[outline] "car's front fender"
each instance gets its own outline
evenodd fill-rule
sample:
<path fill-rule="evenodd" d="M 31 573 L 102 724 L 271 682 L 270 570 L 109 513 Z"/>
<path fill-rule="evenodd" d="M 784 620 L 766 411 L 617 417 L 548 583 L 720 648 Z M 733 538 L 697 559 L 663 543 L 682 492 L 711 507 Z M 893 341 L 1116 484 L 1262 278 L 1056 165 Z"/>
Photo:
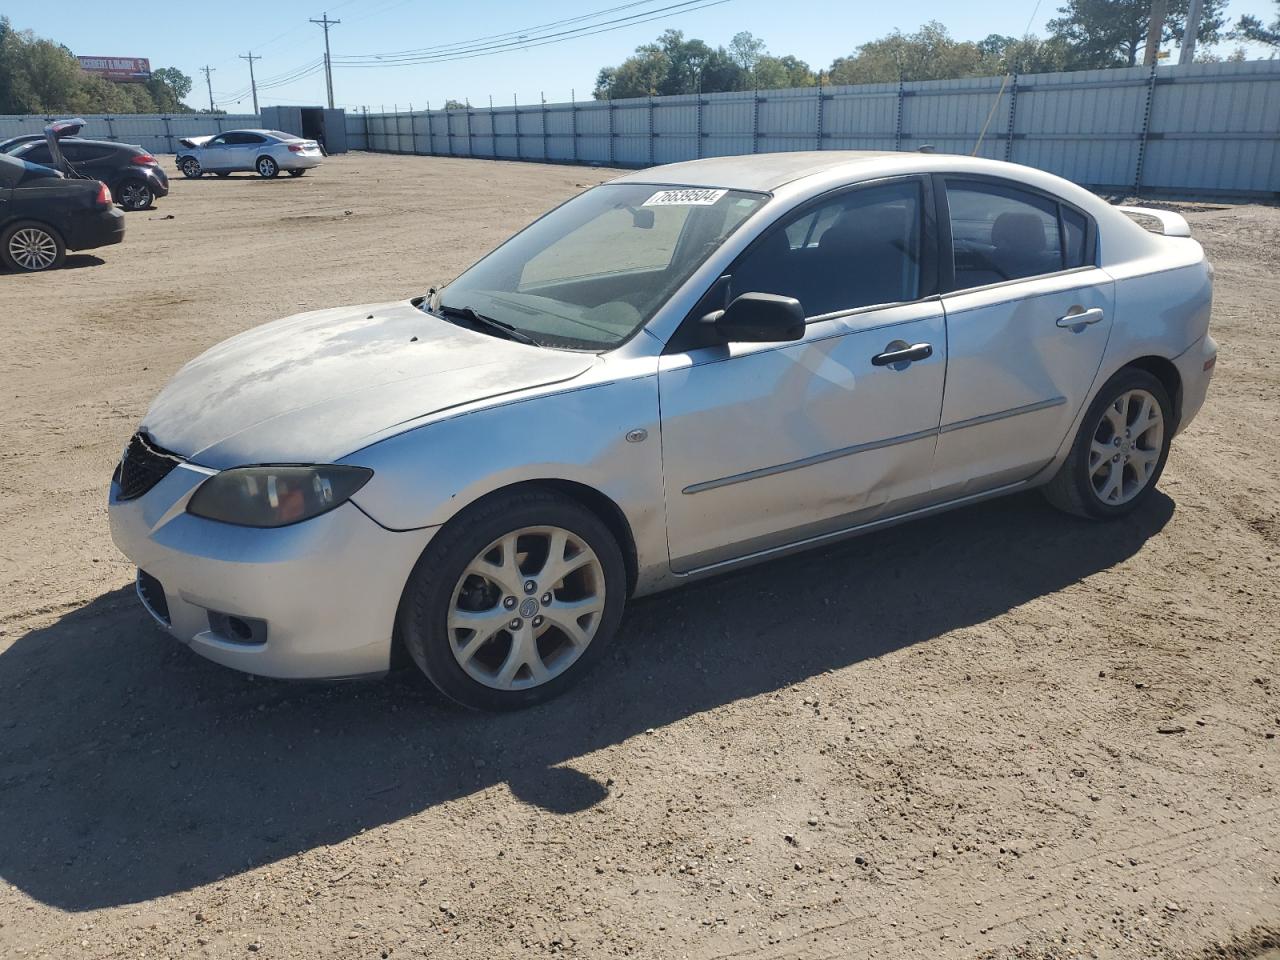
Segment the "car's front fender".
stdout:
<path fill-rule="evenodd" d="M 342 460 L 371 468 L 375 474 L 353 501 L 374 520 L 389 529 L 404 530 L 443 524 L 483 496 L 522 483 L 551 480 L 572 482 L 591 488 L 616 504 L 630 527 L 639 569 L 637 592 L 644 592 L 668 571 L 657 378 L 650 374 L 502 403 L 439 420 L 375 444 Z"/>

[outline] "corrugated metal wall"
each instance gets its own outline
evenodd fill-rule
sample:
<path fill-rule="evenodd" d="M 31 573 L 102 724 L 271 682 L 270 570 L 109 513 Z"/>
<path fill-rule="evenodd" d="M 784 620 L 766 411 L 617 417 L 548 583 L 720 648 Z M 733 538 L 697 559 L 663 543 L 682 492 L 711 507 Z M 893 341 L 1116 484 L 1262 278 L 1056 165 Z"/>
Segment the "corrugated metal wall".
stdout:
<path fill-rule="evenodd" d="M 1103 191 L 1280 198 L 1280 60 L 1090 71 L 894 84 L 811 88 L 621 100 L 391 113 L 347 113 L 348 139 L 352 149 L 436 155 L 641 166 L 709 156 L 812 149 L 913 150 L 930 143 L 940 152 L 971 153 L 1036 166 Z"/>
<path fill-rule="evenodd" d="M 150 115 L 90 115 L 82 117 L 88 122 L 82 134 L 85 138 L 111 140 L 139 145 L 152 153 L 175 153 L 178 138 L 216 133 L 226 130 L 262 127 L 258 114 L 229 115 L 177 114 L 172 116 Z M 0 116 L 0 140 L 24 134 L 40 133 L 48 123 L 57 118 L 36 116 Z"/>

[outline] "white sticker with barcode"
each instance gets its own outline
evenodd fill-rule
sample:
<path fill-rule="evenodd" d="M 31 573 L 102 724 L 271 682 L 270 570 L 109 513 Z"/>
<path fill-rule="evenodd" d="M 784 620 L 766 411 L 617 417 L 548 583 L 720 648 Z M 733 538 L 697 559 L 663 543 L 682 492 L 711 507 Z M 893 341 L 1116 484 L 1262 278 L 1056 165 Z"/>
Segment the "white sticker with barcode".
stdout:
<path fill-rule="evenodd" d="M 727 193 L 727 189 L 670 189 L 656 192 L 645 201 L 641 206 L 694 205 L 713 205 L 717 202 Z"/>

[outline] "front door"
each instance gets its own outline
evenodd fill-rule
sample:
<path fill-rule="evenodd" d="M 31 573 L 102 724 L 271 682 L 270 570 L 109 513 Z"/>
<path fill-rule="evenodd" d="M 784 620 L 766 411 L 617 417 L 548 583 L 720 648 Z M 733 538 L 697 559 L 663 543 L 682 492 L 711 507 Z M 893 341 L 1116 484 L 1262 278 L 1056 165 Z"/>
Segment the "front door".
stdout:
<path fill-rule="evenodd" d="M 947 351 L 943 308 L 934 293 L 934 273 L 926 237 L 928 184 L 916 178 L 902 178 L 828 195 L 783 218 L 748 249 L 722 281 L 725 303 L 744 292 L 759 291 L 796 297 L 810 319 L 803 340 L 782 344 L 680 344 L 688 326 L 675 336 L 660 364 L 659 381 L 670 556 L 674 570 L 685 572 L 833 532 L 906 507 L 930 495 L 929 475 L 938 427 Z M 885 357 L 915 348 L 911 360 Z"/>
<path fill-rule="evenodd" d="M 1093 263 L 1094 229 L 1085 214 L 1052 198 L 1000 181 L 948 179 L 946 189 L 954 252 L 954 281 L 944 298 L 949 360 L 934 474 L 934 488 L 948 499 L 1026 479 L 1052 460 L 1091 390 L 1110 332 L 1114 303 L 1113 280 Z"/>
<path fill-rule="evenodd" d="M 220 134 L 205 143 L 199 152 L 199 161 L 202 169 L 209 171 L 225 171 L 231 169 L 232 152 L 233 148 L 229 143 L 227 134 Z"/>

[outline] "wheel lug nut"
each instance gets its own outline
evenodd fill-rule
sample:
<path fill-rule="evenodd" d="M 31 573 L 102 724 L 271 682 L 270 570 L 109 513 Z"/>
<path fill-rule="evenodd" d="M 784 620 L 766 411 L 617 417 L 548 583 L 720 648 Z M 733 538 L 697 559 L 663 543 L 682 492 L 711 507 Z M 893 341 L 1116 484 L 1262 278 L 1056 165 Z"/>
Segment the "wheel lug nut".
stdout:
<path fill-rule="evenodd" d="M 522 620 L 519 618 L 515 618 L 510 621 L 509 626 L 510 630 L 518 630 L 522 625 Z"/>
<path fill-rule="evenodd" d="M 536 582 L 532 580 L 527 580 L 524 584 L 524 592 L 527 594 L 531 594 L 535 592 L 537 588 Z"/>
<path fill-rule="evenodd" d="M 1111 458 L 1113 463 L 1114 462 L 1119 462 L 1120 458 L 1120 454 L 1116 454 Z"/>
<path fill-rule="evenodd" d="M 1121 438 L 1117 436 L 1113 439 L 1113 444 L 1118 447 L 1121 443 Z"/>
<path fill-rule="evenodd" d="M 544 605 L 549 605 L 553 601 L 553 597 L 552 593 L 548 591 L 541 596 L 541 603 Z"/>
<path fill-rule="evenodd" d="M 506 609 L 511 609 L 515 608 L 517 601 L 514 596 L 509 596 L 504 599 L 503 604 Z"/>
<path fill-rule="evenodd" d="M 532 625 L 536 628 L 541 627 L 544 621 L 544 617 L 540 615 L 533 617 Z"/>

